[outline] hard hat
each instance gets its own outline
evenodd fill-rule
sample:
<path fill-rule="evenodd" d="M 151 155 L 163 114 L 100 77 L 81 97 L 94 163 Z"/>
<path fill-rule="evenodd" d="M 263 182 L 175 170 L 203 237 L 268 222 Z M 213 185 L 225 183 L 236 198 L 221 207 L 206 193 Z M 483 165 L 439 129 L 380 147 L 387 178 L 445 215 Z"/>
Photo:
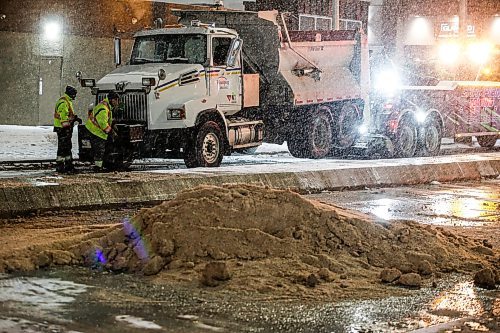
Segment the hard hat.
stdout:
<path fill-rule="evenodd" d="M 67 85 L 69 86 L 66 86 L 65 92 L 71 99 L 75 99 L 75 98 L 77 94 L 77 90 L 73 86 Z"/>
<path fill-rule="evenodd" d="M 107 96 L 108 100 L 117 99 L 119 99 L 119 95 L 115 92 L 109 92 Z"/>

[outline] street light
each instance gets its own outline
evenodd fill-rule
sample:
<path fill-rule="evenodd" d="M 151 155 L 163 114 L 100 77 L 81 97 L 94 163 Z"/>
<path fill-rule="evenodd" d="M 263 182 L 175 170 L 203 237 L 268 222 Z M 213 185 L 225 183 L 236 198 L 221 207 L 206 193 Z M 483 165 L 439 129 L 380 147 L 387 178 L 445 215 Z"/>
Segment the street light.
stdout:
<path fill-rule="evenodd" d="M 61 25 L 57 22 L 55 21 L 51 21 L 44 24 L 44 36 L 46 40 L 52 41 L 56 41 L 60 39 L 61 35 Z"/>

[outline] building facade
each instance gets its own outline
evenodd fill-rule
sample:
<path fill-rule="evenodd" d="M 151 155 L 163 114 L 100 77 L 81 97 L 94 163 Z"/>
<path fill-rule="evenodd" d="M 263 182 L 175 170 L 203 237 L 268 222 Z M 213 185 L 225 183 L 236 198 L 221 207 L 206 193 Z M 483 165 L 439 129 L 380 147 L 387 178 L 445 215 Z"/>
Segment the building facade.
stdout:
<path fill-rule="evenodd" d="M 122 43 L 122 63 L 126 62 L 132 46 L 132 38 L 135 32 L 153 26 L 155 18 L 162 17 L 165 24 L 176 23 L 176 17 L 172 16 L 172 8 L 192 8 L 192 6 L 174 5 L 147 1 L 121 0 L 48 0 L 43 1 L 25 0 L 2 0 L 0 7 L 0 124 L 33 125 L 52 125 L 55 102 L 62 94 L 66 85 L 73 85 L 80 91 L 74 104 L 77 114 L 86 116 L 88 105 L 94 101 L 89 89 L 80 87 L 75 75 L 78 70 L 86 77 L 100 78 L 115 68 L 113 39 L 120 36 Z"/>

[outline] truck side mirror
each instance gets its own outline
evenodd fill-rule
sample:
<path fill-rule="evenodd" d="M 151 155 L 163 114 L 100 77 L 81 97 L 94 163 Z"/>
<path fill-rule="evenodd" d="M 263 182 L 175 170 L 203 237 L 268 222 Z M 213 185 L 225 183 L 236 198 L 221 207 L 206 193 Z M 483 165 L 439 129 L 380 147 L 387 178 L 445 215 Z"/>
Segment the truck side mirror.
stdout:
<path fill-rule="evenodd" d="M 238 58 L 237 57 L 242 46 L 243 42 L 240 38 L 234 38 L 232 42 L 229 51 L 228 57 L 226 62 L 229 67 L 234 67 L 236 64 Z"/>
<path fill-rule="evenodd" d="M 114 59 L 116 67 L 118 67 L 121 63 L 121 40 L 119 37 L 115 37 L 114 40 Z"/>

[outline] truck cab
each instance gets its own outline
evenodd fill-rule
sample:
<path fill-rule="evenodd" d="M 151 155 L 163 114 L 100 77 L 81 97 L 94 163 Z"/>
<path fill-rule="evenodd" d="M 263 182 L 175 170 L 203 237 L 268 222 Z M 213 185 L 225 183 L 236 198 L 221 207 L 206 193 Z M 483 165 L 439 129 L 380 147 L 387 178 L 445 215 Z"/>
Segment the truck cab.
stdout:
<path fill-rule="evenodd" d="M 143 135 L 139 144 L 124 146 L 123 141 L 112 150 L 122 150 L 118 155 L 131 159 L 137 157 L 166 157 L 170 154 L 183 156 L 188 167 L 220 165 L 223 155 L 228 154 L 242 142 L 229 133 L 228 119 L 242 109 L 243 98 L 242 89 L 241 50 L 242 43 L 235 30 L 214 27 L 194 21 L 191 26 L 182 26 L 142 31 L 136 34 L 130 60 L 127 65 L 118 68 L 105 76 L 91 88 L 98 104 L 111 91 L 118 91 L 123 108 L 115 116 L 116 122 L 124 131 L 141 126 Z M 252 132 L 243 143 L 244 147 L 258 146 L 262 140 L 262 128 L 259 135 L 255 130 L 246 130 Z M 255 128 L 259 121 L 242 126 Z"/>

